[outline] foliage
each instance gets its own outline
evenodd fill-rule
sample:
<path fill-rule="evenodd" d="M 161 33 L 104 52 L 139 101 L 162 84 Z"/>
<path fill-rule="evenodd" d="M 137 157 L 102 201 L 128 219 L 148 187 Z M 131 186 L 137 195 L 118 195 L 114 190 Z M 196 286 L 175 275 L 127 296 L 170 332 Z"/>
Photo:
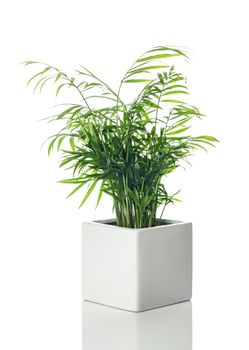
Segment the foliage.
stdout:
<path fill-rule="evenodd" d="M 121 81 L 118 92 L 114 91 L 111 87 L 82 65 L 73 78 L 55 67 L 41 62 L 29 61 L 24 62 L 25 65 L 38 65 L 43 68 L 29 80 L 28 84 L 34 84 L 34 91 L 41 90 L 50 81 L 56 84 L 56 96 L 66 87 L 74 88 L 81 101 L 77 104 L 68 104 L 54 116 L 48 118 L 48 121 L 64 121 L 64 127 L 55 135 L 51 136 L 49 140 L 48 153 L 55 149 L 63 154 L 60 166 L 72 170 L 72 178 L 60 182 L 75 185 L 68 198 L 87 184 L 87 189 L 81 202 L 80 207 L 84 204 L 98 183 L 100 184 L 97 205 L 100 201 L 102 194 L 106 193 L 112 197 L 116 216 L 117 225 L 134 228 L 149 227 L 156 224 L 156 215 L 159 205 L 163 206 L 161 218 L 166 205 L 176 200 L 175 195 L 169 195 L 161 179 L 172 172 L 198 148 L 204 149 L 208 145 L 212 145 L 218 140 L 211 136 L 190 136 L 189 131 L 191 119 L 203 117 L 198 108 L 187 103 L 184 98 L 188 93 L 185 77 L 176 71 L 173 65 L 165 64 L 173 58 L 189 59 L 183 50 L 161 46 L 148 51 L 134 62 Z M 125 103 L 121 97 L 121 88 L 127 84 L 141 84 L 142 88 L 134 100 L 130 103 Z M 102 100 L 106 103 L 99 108 L 98 100 Z"/>

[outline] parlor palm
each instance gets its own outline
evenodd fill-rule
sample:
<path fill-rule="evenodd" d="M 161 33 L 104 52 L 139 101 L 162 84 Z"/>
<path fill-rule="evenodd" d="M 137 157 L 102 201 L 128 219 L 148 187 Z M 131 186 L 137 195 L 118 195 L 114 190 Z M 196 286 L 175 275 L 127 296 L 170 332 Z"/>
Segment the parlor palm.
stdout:
<path fill-rule="evenodd" d="M 165 207 L 176 200 L 175 194 L 170 195 L 164 185 L 163 178 L 171 173 L 185 161 L 196 150 L 214 144 L 218 139 L 208 135 L 192 136 L 189 130 L 193 119 L 203 117 L 198 108 L 188 103 L 186 98 L 188 91 L 185 77 L 176 71 L 173 64 L 166 64 L 174 59 L 183 59 L 188 60 L 187 54 L 182 50 L 161 46 L 148 51 L 133 63 L 122 79 L 119 87 L 116 92 L 106 83 L 86 68 L 82 66 L 76 71 L 73 77 L 53 66 L 41 62 L 25 61 L 25 65 L 37 65 L 42 68 L 28 80 L 28 85 L 33 83 L 35 91 L 41 91 L 49 81 L 56 83 L 56 96 L 65 88 L 73 88 L 79 97 L 79 102 L 68 104 L 54 116 L 48 118 L 48 122 L 59 121 L 65 122 L 63 128 L 49 138 L 48 153 L 54 150 L 61 152 L 62 156 L 60 167 L 72 170 L 71 178 L 60 181 L 74 186 L 68 197 L 86 187 L 80 206 L 82 206 L 98 184 L 98 191 L 97 205 L 100 201 L 103 192 L 112 197 L 117 225 L 125 227 L 136 228 L 149 227 L 157 224 L 157 217 L 161 218 Z M 141 88 L 139 92 L 131 102 L 127 103 L 121 97 L 122 88 L 130 84 L 138 84 Z M 161 213 L 157 216 L 158 207 L 161 206 Z M 105 101 L 101 105 L 98 101 Z"/>

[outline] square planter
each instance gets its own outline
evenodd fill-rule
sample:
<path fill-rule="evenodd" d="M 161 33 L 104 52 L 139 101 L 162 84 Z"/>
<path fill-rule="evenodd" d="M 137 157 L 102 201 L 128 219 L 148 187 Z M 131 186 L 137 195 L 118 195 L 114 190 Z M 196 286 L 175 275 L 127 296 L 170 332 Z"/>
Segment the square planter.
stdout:
<path fill-rule="evenodd" d="M 191 299 L 192 291 L 192 224 L 171 220 L 167 220 L 165 225 L 148 228 L 136 229 L 119 227 L 110 224 L 114 219 L 95 222 L 83 222 L 82 227 L 82 285 L 83 299 L 131 311 L 138 312 L 173 304 Z"/>

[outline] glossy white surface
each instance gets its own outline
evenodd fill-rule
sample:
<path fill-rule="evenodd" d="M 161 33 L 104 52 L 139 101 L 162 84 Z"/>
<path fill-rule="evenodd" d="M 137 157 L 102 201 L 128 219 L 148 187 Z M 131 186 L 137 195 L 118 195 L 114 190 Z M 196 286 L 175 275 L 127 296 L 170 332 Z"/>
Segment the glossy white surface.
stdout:
<path fill-rule="evenodd" d="M 178 350 L 192 350 L 192 307 L 191 302 L 185 302 L 161 308 L 140 313 L 133 313 L 89 302 L 83 302 L 82 308 L 83 316 L 83 350 Z"/>
<path fill-rule="evenodd" d="M 131 311 L 138 312 L 173 304 L 191 299 L 192 293 L 192 224 L 171 220 L 166 225 L 140 229 L 123 228 L 108 224 L 111 220 L 106 220 L 102 222 L 82 222 L 82 283 L 83 299 Z"/>

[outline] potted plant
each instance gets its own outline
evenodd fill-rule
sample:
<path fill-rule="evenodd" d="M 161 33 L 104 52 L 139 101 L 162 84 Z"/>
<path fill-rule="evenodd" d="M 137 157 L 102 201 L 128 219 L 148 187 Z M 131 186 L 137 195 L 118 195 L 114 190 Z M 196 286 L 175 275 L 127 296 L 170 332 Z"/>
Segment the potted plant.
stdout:
<path fill-rule="evenodd" d="M 201 119 L 202 115 L 197 107 L 190 105 L 186 99 L 188 92 L 185 76 L 175 70 L 172 60 L 181 59 L 188 60 L 187 52 L 176 48 L 159 46 L 148 51 L 135 61 L 123 77 L 117 92 L 88 69 L 82 66 L 76 71 L 73 77 L 53 66 L 41 62 L 25 61 L 24 65 L 39 65 L 43 68 L 29 79 L 28 84 L 33 83 L 35 91 L 40 90 L 50 81 L 57 83 L 56 96 L 66 87 L 74 89 L 79 98 L 79 102 L 60 106 L 56 115 L 48 118 L 49 122 L 54 121 L 64 123 L 62 129 L 50 138 L 48 153 L 55 149 L 63 154 L 59 166 L 73 170 L 71 178 L 60 182 L 75 185 L 68 197 L 86 187 L 80 206 L 84 204 L 98 184 L 97 206 L 100 201 L 103 193 L 112 197 L 115 219 L 82 223 L 82 234 L 83 294 L 84 299 L 132 311 L 142 311 L 191 299 L 192 279 L 192 223 L 162 219 L 165 207 L 177 200 L 176 194 L 170 195 L 164 185 L 163 178 L 169 175 L 197 149 L 206 149 L 205 146 L 214 145 L 218 140 L 210 135 L 192 136 L 189 131 L 193 119 Z M 132 102 L 126 103 L 121 96 L 121 90 L 125 85 L 141 87 Z M 157 214 L 160 206 L 162 212 Z"/>

